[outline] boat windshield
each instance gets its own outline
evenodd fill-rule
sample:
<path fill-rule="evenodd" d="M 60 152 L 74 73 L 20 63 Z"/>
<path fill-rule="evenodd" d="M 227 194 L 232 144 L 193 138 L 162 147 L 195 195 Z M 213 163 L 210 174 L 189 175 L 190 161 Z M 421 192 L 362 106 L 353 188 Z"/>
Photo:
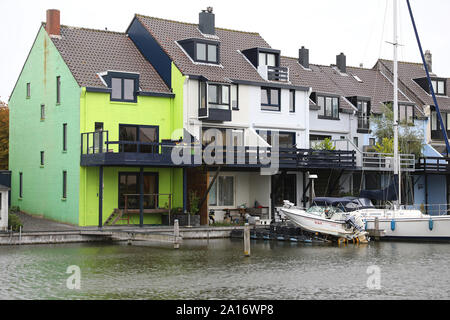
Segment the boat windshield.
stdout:
<path fill-rule="evenodd" d="M 320 215 L 324 213 L 330 216 L 336 213 L 342 213 L 343 211 L 339 208 L 332 206 L 320 206 L 314 205 L 307 210 L 308 213 L 316 214 Z"/>

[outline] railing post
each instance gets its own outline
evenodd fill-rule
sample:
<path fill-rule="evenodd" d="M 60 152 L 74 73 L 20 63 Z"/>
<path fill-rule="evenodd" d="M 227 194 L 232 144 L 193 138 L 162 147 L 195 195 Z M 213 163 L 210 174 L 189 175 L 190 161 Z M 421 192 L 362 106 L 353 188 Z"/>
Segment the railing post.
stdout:
<path fill-rule="evenodd" d="M 101 130 L 99 133 L 100 138 L 99 136 L 99 153 L 103 153 L 103 133 Z"/>
<path fill-rule="evenodd" d="M 179 226 L 179 221 L 176 219 L 174 222 L 174 249 L 179 249 L 180 245 L 179 244 L 180 231 Z"/>
<path fill-rule="evenodd" d="M 248 223 L 246 223 L 244 229 L 244 254 L 246 257 L 250 257 L 250 227 Z"/>
<path fill-rule="evenodd" d="M 83 149 L 84 145 L 83 141 L 84 139 L 84 133 L 82 133 L 81 136 L 81 155 L 85 154 L 84 153 L 84 147 Z"/>

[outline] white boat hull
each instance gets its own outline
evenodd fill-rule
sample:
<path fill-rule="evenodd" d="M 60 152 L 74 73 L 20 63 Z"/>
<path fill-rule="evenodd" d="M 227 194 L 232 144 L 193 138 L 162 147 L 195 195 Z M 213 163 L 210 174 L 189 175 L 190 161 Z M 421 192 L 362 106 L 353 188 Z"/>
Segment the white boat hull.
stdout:
<path fill-rule="evenodd" d="M 380 234 L 380 238 L 405 239 L 418 239 L 441 240 L 450 240 L 450 216 L 437 216 L 421 215 L 421 217 L 405 217 L 393 216 L 387 217 L 380 214 L 379 221 L 379 230 L 384 231 Z M 362 212 L 363 218 L 366 222 L 366 230 L 375 230 L 375 216 L 364 216 Z M 432 223 L 429 222 L 431 218 Z"/>
<path fill-rule="evenodd" d="M 354 228 L 349 227 L 345 221 L 337 221 L 320 217 L 316 215 L 307 213 L 306 211 L 293 208 L 286 208 L 284 207 L 279 209 L 287 218 L 296 224 L 303 229 L 311 232 L 331 235 L 340 238 L 344 238 L 351 239 L 359 237 L 364 237 L 366 233 L 355 232 Z"/>

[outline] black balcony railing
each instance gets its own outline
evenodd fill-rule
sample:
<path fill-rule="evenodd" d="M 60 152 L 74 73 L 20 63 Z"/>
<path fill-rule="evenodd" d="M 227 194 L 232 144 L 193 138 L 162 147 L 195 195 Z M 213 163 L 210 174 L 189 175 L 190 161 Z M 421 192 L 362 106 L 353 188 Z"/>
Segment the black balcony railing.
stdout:
<path fill-rule="evenodd" d="M 133 141 L 109 141 L 109 134 L 107 130 L 101 132 L 85 133 L 81 134 L 81 166 L 92 166 L 107 165 L 111 166 L 128 165 L 146 165 L 180 167 L 187 167 L 205 165 L 223 165 L 231 167 L 253 167 L 257 168 L 278 166 L 280 168 L 356 168 L 356 151 L 336 151 L 290 148 L 280 148 L 276 150 L 269 147 L 253 147 L 249 146 L 235 147 L 218 146 L 214 148 L 210 146 L 190 145 L 183 144 L 178 141 L 172 141 L 168 140 L 156 143 Z M 178 148 L 176 154 L 182 157 L 186 151 L 190 155 L 184 158 L 181 165 L 171 157 L 174 147 Z"/>
<path fill-rule="evenodd" d="M 421 157 L 416 164 L 416 171 L 422 171 L 425 173 L 440 173 L 444 174 L 450 172 L 450 157 Z"/>
<path fill-rule="evenodd" d="M 364 131 L 365 132 L 369 131 L 370 127 L 370 116 L 358 115 L 358 125 L 357 129 L 360 131 Z"/>
<path fill-rule="evenodd" d="M 267 68 L 267 72 L 268 80 L 273 81 L 288 81 L 289 79 L 289 75 L 288 68 L 286 67 L 278 67 L 268 66 Z"/>
<path fill-rule="evenodd" d="M 216 108 L 212 106 L 208 106 L 208 108 L 200 108 L 199 111 L 199 119 L 205 121 L 218 122 L 231 121 L 232 119 L 232 112 L 230 109 Z"/>

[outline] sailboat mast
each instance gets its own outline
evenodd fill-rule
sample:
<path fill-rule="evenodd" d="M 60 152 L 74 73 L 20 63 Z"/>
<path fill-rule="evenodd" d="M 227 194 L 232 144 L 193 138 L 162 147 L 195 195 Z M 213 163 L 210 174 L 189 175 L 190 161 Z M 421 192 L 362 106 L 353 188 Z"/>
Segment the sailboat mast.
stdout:
<path fill-rule="evenodd" d="M 394 133 L 394 180 L 397 175 L 399 180 L 398 187 L 398 205 L 402 204 L 401 203 L 401 169 L 398 149 L 399 129 L 399 123 L 398 118 L 399 114 L 398 109 L 398 59 L 397 55 L 398 47 L 397 19 L 397 0 L 393 0 L 393 10 L 394 24 L 393 28 L 394 32 L 394 37 L 393 41 L 394 53 L 393 69 L 394 77 L 394 99 L 393 103 Z"/>

